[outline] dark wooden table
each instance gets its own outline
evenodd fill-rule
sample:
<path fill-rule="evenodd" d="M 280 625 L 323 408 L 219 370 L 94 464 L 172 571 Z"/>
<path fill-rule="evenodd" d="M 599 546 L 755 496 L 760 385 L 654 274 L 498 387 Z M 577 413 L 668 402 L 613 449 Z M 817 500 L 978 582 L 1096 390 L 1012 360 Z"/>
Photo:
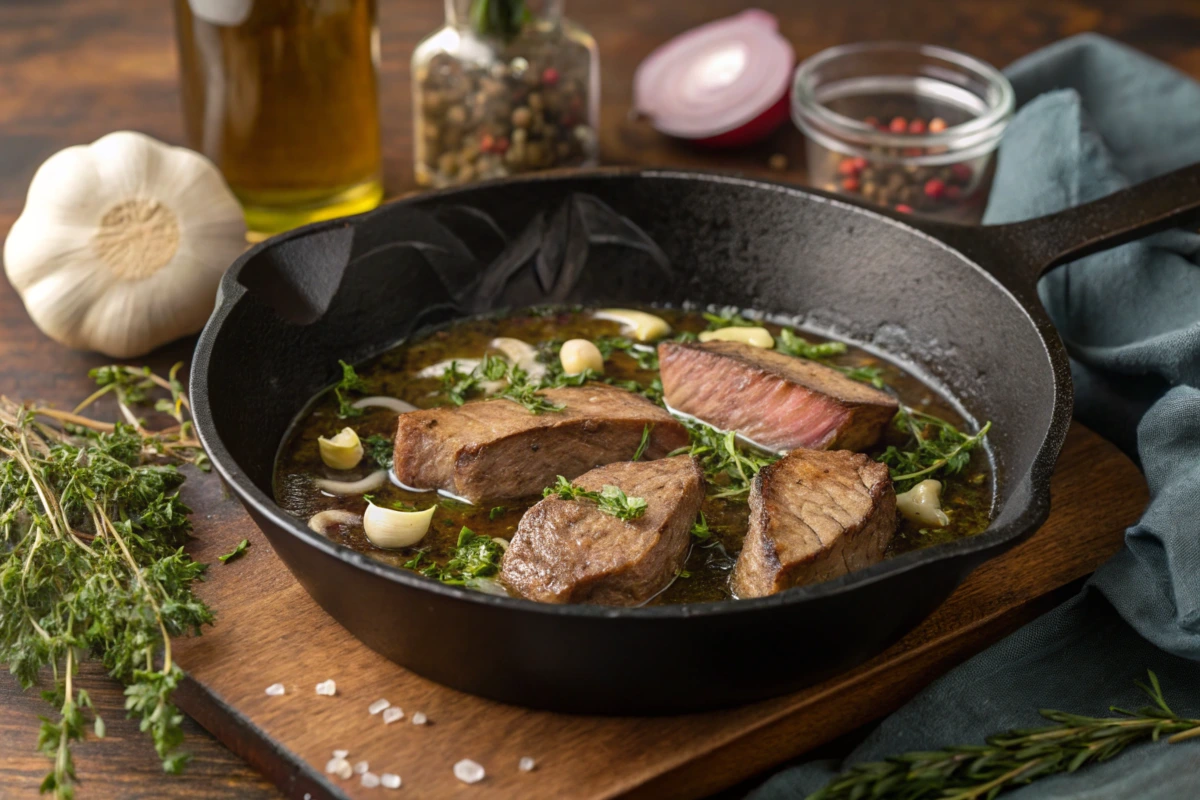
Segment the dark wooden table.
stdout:
<path fill-rule="evenodd" d="M 53 152 L 67 145 L 89 142 L 115 129 L 135 129 L 178 144 L 182 134 L 171 4 L 160 0 L 0 0 L 0 230 L 6 231 L 22 207 L 25 189 L 36 167 Z M 1200 4 L 1190 0 L 1024 0 L 840 0 L 762 0 L 756 4 L 777 14 L 800 59 L 839 42 L 879 38 L 918 40 L 952 46 L 1001 65 L 1060 38 L 1084 31 L 1104 32 L 1159 57 L 1187 73 L 1200 76 Z M 628 119 L 632 74 L 637 64 L 656 45 L 684 29 L 743 9 L 739 0 L 695 2 L 637 2 L 633 0 L 572 0 L 567 11 L 596 35 L 602 55 L 603 101 L 601 147 L 605 163 L 693 165 L 766 173 L 769 156 L 783 152 L 794 166 L 802 162 L 802 140 L 790 126 L 754 149 L 716 156 L 667 141 Z M 85 668 L 81 679 L 108 722 L 108 740 L 80 745 L 76 752 L 84 798 L 241 797 L 277 797 L 275 790 L 204 731 L 190 723 L 188 747 L 195 760 L 183 778 L 163 778 L 147 740 L 123 716 L 120 689 L 95 668 Z M 439 0 L 379 0 L 383 47 L 381 91 L 385 172 L 390 194 L 412 189 L 408 60 L 416 42 L 441 23 Z M 7 282 L 0 281 L 0 393 L 67 404 L 87 394 L 86 370 L 105 360 L 66 350 L 47 340 L 32 326 Z M 0 798 L 34 796 L 47 764 L 35 751 L 37 716 L 45 711 L 37 693 L 22 693 L 8 676 L 0 678 Z M 158 367 L 189 356 L 191 342 L 180 342 L 148 360 Z"/>

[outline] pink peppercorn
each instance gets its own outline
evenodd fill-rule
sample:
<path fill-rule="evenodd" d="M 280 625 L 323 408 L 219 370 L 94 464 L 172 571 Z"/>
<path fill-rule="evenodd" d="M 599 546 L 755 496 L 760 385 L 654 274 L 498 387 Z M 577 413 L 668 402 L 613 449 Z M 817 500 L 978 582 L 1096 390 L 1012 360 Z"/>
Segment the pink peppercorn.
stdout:
<path fill-rule="evenodd" d="M 480 150 L 483 152 L 491 152 L 495 145 L 495 138 L 490 134 L 484 133 L 480 139 Z"/>
<path fill-rule="evenodd" d="M 838 163 L 837 170 L 839 175 L 855 177 L 861 168 L 856 165 L 856 159 L 852 158 L 845 158 Z"/>
<path fill-rule="evenodd" d="M 964 183 L 970 180 L 973 173 L 971 168 L 967 164 L 960 163 L 950 166 L 955 179 Z"/>
<path fill-rule="evenodd" d="M 926 125 L 924 121 L 920 119 L 913 119 L 909 124 L 907 130 L 909 134 L 918 135 L 925 133 L 926 129 Z"/>
<path fill-rule="evenodd" d="M 913 211 L 912 207 L 905 204 L 899 204 L 894 207 L 897 212 L 904 213 L 912 213 Z"/>
<path fill-rule="evenodd" d="M 902 117 L 897 116 L 892 119 L 888 130 L 893 133 L 906 133 L 908 126 L 908 122 Z"/>
<path fill-rule="evenodd" d="M 501 155 L 505 154 L 509 147 L 509 140 L 505 137 L 500 137 L 495 140 L 493 147 L 493 151 Z"/>
<path fill-rule="evenodd" d="M 542 72 L 541 79 L 542 83 L 547 86 L 552 86 L 556 85 L 559 79 L 559 73 L 554 67 L 548 67 Z"/>
<path fill-rule="evenodd" d="M 946 193 L 946 183 L 936 177 L 927 181 L 924 185 L 924 194 L 932 199 L 939 199 Z"/>
<path fill-rule="evenodd" d="M 841 186 L 844 191 L 853 192 L 857 191 L 861 185 L 857 177 L 846 177 L 841 181 Z"/>
<path fill-rule="evenodd" d="M 931 119 L 928 125 L 928 129 L 930 133 L 939 133 L 943 131 L 947 128 L 947 124 L 943 119 L 935 117 L 936 118 Z"/>

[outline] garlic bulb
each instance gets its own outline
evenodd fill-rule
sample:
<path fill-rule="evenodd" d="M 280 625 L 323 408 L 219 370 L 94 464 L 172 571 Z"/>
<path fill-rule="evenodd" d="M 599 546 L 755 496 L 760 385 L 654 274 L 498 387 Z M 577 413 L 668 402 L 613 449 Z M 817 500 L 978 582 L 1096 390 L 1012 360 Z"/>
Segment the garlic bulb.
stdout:
<path fill-rule="evenodd" d="M 622 326 L 622 332 L 641 342 L 652 341 L 663 337 L 671 332 L 670 326 L 663 318 L 642 311 L 626 309 L 601 309 L 592 313 L 595 319 L 617 322 Z"/>
<path fill-rule="evenodd" d="M 364 449 L 358 436 L 352 428 L 346 426 L 337 434 L 331 438 L 319 437 L 318 442 L 320 456 L 323 462 L 332 469 L 341 470 L 353 469 L 361 460 L 364 454 Z"/>
<path fill-rule="evenodd" d="M 896 495 L 897 509 L 906 519 L 926 527 L 935 528 L 946 527 L 950 522 L 949 517 L 941 510 L 940 497 L 942 486 L 941 482 L 931 479 L 927 479 L 918 483 L 908 491 Z"/>
<path fill-rule="evenodd" d="M 183 148 L 168 146 L 142 134 L 124 131 L 104 136 L 92 144 L 69 147 L 52 156 L 36 171 L 23 210 L 7 237 L 3 253 L 7 275 L 36 325 L 49 337 L 72 348 L 94 350 L 118 359 L 142 355 L 162 344 L 199 330 L 212 312 L 219 278 L 246 247 L 243 212 L 215 166 L 203 156 Z"/>
<path fill-rule="evenodd" d="M 369 502 L 363 517 L 364 530 L 368 539 L 375 545 L 382 548 L 398 548 L 412 545 L 421 540 L 428 532 L 436 504 L 423 511 L 408 512 L 384 508 Z"/>

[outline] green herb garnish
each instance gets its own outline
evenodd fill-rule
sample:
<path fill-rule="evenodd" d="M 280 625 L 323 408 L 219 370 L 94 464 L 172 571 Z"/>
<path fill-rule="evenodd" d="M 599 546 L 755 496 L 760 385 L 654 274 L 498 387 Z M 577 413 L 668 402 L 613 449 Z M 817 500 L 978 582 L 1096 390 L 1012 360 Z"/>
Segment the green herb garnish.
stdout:
<path fill-rule="evenodd" d="M 600 351 L 604 359 L 608 360 L 614 352 L 623 352 L 635 360 L 639 369 L 656 371 L 660 368 L 656 349 L 640 345 L 628 337 L 620 336 L 606 336 L 595 339 L 594 343 Z"/>
<path fill-rule="evenodd" d="M 1148 684 L 1137 683 L 1154 704 L 1134 711 L 1110 706 L 1117 717 L 1097 718 L 1053 710 L 1041 710 L 1040 715 L 1055 724 L 1038 728 L 1010 730 L 987 738 L 985 744 L 953 746 L 941 750 L 908 753 L 877 762 L 856 764 L 807 800 L 914 800 L 918 798 L 956 798 L 960 800 L 990 800 L 1005 790 L 1055 774 L 1074 772 L 1088 764 L 1110 760 L 1132 744 L 1164 738 L 1171 744 L 1200 737 L 1200 719 L 1180 718 L 1167 704 L 1156 675 L 1151 670 Z"/>
<path fill-rule="evenodd" d="M 741 316 L 740 310 L 735 307 L 726 307 L 717 313 L 703 312 L 702 315 L 708 324 L 707 330 L 715 330 L 730 327 L 759 327 L 761 323 Z"/>
<path fill-rule="evenodd" d="M 249 539 L 242 539 L 231 552 L 218 557 L 222 563 L 227 563 L 240 557 L 246 552 L 250 545 Z"/>
<path fill-rule="evenodd" d="M 847 350 L 847 345 L 841 342 L 833 341 L 812 344 L 789 329 L 783 328 L 776 338 L 776 350 L 787 355 L 814 360 L 823 360 L 836 355 L 844 354 Z"/>
<path fill-rule="evenodd" d="M 491 508 L 488 517 L 490 521 L 493 521 L 508 511 L 507 507 L 501 506 Z"/>
<path fill-rule="evenodd" d="M 648 446 L 651 432 L 653 426 L 649 424 L 644 425 L 642 436 L 639 444 L 632 458 L 632 461 L 636 462 L 640 460 Z"/>
<path fill-rule="evenodd" d="M 444 566 L 432 563 L 420 570 L 423 575 L 451 585 L 464 585 L 473 579 L 488 578 L 498 574 L 500 561 L 504 553 L 504 547 L 488 536 L 477 534 L 466 527 L 462 527 L 457 542 L 456 549 Z M 414 569 L 418 568 L 424 555 L 424 551 L 418 551 L 417 555 L 403 566 Z"/>
<path fill-rule="evenodd" d="M 588 500 L 595 503 L 601 512 L 627 521 L 639 518 L 645 513 L 647 504 L 644 498 L 627 496 L 619 487 L 612 485 L 604 485 L 600 492 L 589 491 L 575 486 L 560 474 L 555 485 L 544 489 L 543 497 L 557 496 L 565 500 Z"/>
<path fill-rule="evenodd" d="M 940 474 L 948 476 L 960 473 L 969 464 L 971 452 L 986 436 L 992 424 L 988 422 L 974 435 L 965 434 L 950 423 L 938 417 L 906 407 L 902 405 L 893 420 L 894 427 L 910 438 L 903 448 L 891 445 L 876 459 L 887 465 L 897 492 L 906 491 L 921 480 Z"/>
<path fill-rule="evenodd" d="M 173 465 L 182 461 L 205 464 L 184 413 L 189 407 L 172 369 L 167 379 L 134 367 L 107 367 L 91 372 L 101 388 L 79 408 L 112 391 L 128 424 L 113 425 L 66 412 L 0 401 L 0 656 L 25 689 L 33 685 L 43 670 L 53 675 L 50 689 L 42 694 L 59 713 L 42 721 L 37 746 L 54 764 L 40 789 L 62 799 L 72 797 L 76 778 L 71 746 L 86 736 L 84 713 L 90 709 L 95 736 L 104 736 L 104 725 L 87 694 L 74 683 L 81 657 L 99 658 L 111 675 L 126 684 L 126 707 L 150 735 L 166 772 L 179 773 L 188 757 L 176 749 L 182 741 L 182 715 L 172 702 L 172 694 L 183 674 L 172 660 L 171 638 L 198 631 L 214 619 L 210 609 L 191 592 L 205 568 L 182 551 L 191 529 L 189 510 L 177 496 L 184 477 Z M 160 433 L 146 430 L 129 405 L 148 402 L 155 387 L 170 391 L 169 412 L 181 423 Z M 47 420 L 58 420 L 63 429 L 52 427 Z"/>
<path fill-rule="evenodd" d="M 700 512 L 699 517 L 693 525 L 690 532 L 697 539 L 703 541 L 708 539 L 713 534 L 708 525 L 704 512 Z"/>
<path fill-rule="evenodd" d="M 519 34 L 523 27 L 532 17 L 523 0 L 472 0 L 469 13 L 471 23 L 478 34 L 485 36 L 496 36 L 506 40 L 512 39 Z M 545 309 L 553 312 L 561 310 L 552 306 Z"/>
<path fill-rule="evenodd" d="M 355 408 L 348 396 L 352 392 L 365 392 L 367 388 L 365 382 L 357 375 L 353 366 L 344 361 L 338 360 L 343 372 L 341 380 L 334 388 L 334 392 L 338 405 L 337 416 L 342 419 L 360 416 L 364 413 L 362 409 Z"/>
<path fill-rule="evenodd" d="M 711 488 L 717 490 L 709 496 L 715 498 L 745 499 L 749 492 L 752 481 L 761 469 L 777 461 L 780 456 L 745 447 L 738 442 L 734 431 L 722 432 L 696 421 L 680 420 L 688 429 L 691 440 L 691 445 L 676 450 L 668 455 L 689 454 L 698 460 Z"/>
<path fill-rule="evenodd" d="M 405 512 L 414 512 L 418 511 L 417 506 L 402 500 L 396 500 L 398 501 L 393 501 L 391 505 L 394 509 Z"/>
<path fill-rule="evenodd" d="M 367 458 L 375 462 L 382 469 L 389 470 L 393 467 L 394 447 L 393 441 L 379 434 L 372 434 L 362 441 Z"/>

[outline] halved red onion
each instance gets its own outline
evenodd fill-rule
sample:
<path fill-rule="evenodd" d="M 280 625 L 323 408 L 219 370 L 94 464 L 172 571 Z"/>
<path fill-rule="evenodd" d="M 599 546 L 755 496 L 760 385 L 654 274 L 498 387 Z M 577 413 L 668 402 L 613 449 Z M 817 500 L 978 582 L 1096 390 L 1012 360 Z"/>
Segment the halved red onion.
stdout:
<path fill-rule="evenodd" d="M 734 16 L 717 20 L 679 35 L 654 51 L 639 65 L 634 80 L 634 108 L 649 118 L 656 129 L 665 134 L 713 146 L 740 146 L 761 139 L 778 127 L 788 117 L 788 94 L 795 57 L 791 44 L 778 33 L 776 18 L 763 10 L 751 9 Z"/>

